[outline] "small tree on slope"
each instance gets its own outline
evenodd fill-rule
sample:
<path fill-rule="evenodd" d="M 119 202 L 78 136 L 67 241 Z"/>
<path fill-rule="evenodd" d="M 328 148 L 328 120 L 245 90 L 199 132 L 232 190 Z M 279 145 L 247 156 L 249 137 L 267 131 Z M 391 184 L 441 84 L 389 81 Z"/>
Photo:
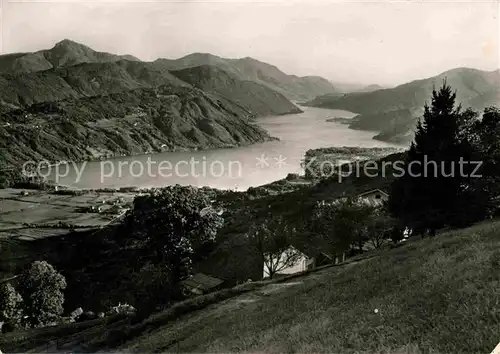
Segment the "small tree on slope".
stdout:
<path fill-rule="evenodd" d="M 20 295 L 9 282 L 0 286 L 0 321 L 8 322 L 17 327 L 21 322 L 23 314 L 22 306 L 23 302 L 21 295 Z"/>
<path fill-rule="evenodd" d="M 27 317 L 26 321 L 28 326 L 37 327 L 42 327 L 55 322 L 59 319 L 63 311 L 64 296 L 63 291 L 66 287 L 66 282 L 64 277 L 54 269 L 54 267 L 45 261 L 36 261 L 22 274 L 20 284 L 20 291 L 25 304 L 25 314 Z"/>
<path fill-rule="evenodd" d="M 284 269 L 293 265 L 299 260 L 301 255 L 295 248 L 291 247 L 295 230 L 282 218 L 273 218 L 265 221 L 263 224 L 253 227 L 247 235 L 251 246 L 255 249 L 259 256 L 262 258 L 265 269 L 270 278 Z"/>

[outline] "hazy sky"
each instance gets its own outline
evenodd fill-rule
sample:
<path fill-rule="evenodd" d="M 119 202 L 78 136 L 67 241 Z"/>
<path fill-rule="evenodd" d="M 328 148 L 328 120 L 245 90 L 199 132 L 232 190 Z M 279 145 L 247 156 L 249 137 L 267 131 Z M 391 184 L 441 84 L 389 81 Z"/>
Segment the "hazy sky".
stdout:
<path fill-rule="evenodd" d="M 64 1 L 2 0 L 2 52 L 33 51 L 51 47 L 59 40 L 67 38 L 86 44 L 97 50 L 123 54 L 128 53 L 147 61 L 161 57 L 176 58 L 192 52 L 208 52 L 221 56 L 234 58 L 249 56 L 276 65 L 285 72 L 300 75 L 322 75 L 330 80 L 394 85 L 414 79 L 432 76 L 455 67 L 465 66 L 488 70 L 499 68 L 499 3 L 495 1 L 440 2 L 434 1 L 320 1 L 316 0 L 216 1 Z"/>

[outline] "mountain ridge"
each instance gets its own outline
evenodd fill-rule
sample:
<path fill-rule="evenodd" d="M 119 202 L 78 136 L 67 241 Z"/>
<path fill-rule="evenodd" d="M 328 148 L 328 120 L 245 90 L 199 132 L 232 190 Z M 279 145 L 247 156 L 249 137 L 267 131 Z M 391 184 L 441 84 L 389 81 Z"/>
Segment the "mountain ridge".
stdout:
<path fill-rule="evenodd" d="M 102 54 L 78 43 L 67 40 L 59 42 L 53 49 L 29 54 L 14 54 L 0 57 L 0 148 L 2 152 L 0 163 L 2 171 L 29 160 L 70 161 L 77 161 L 154 152 L 234 147 L 273 140 L 268 133 L 252 121 L 257 116 L 298 113 L 302 111 L 280 93 L 263 84 L 245 80 L 214 66 L 189 68 L 174 73 L 164 62 L 145 62 L 107 53 Z M 18 68 L 5 72 L 9 66 Z"/>
<path fill-rule="evenodd" d="M 250 57 L 235 59 L 224 58 L 213 54 L 196 52 L 176 59 L 159 58 L 150 62 L 142 61 L 130 55 L 117 55 L 104 52 L 98 52 L 83 44 L 67 39 L 56 43 L 53 48 L 30 53 L 15 53 L 0 56 L 0 73 L 21 73 L 45 70 L 84 63 L 102 62 L 113 62 L 122 60 L 137 61 L 154 64 L 169 70 L 177 70 L 204 65 L 213 65 L 235 75 L 241 80 L 257 82 L 281 93 L 290 100 L 308 100 L 323 94 L 336 92 L 335 88 L 330 81 L 319 76 L 312 75 L 301 77 L 284 73 L 278 67 Z"/>
<path fill-rule="evenodd" d="M 328 95 L 320 96 L 304 104 L 308 106 L 313 106 L 327 108 L 347 110 L 358 114 L 352 121 L 350 127 L 354 129 L 378 131 L 377 139 L 399 143 L 408 143 L 413 137 L 412 132 L 416 122 L 423 112 L 423 105 L 431 95 L 432 89 L 439 86 L 445 81 L 457 92 L 457 101 L 463 104 L 464 108 L 469 107 L 477 110 L 481 110 L 490 105 L 498 104 L 500 100 L 500 70 L 487 71 L 471 68 L 462 67 L 448 70 L 432 77 L 416 80 L 391 88 L 377 90 L 369 92 L 355 92 L 338 96 Z"/>
<path fill-rule="evenodd" d="M 226 98 L 231 97 L 233 101 L 241 105 L 252 114 L 259 116 L 272 115 L 277 115 L 291 113 L 298 113 L 302 112 L 299 108 L 290 103 L 283 95 L 263 85 L 260 85 L 252 81 L 239 80 L 236 76 L 223 70 L 211 65 L 202 65 L 193 67 L 170 72 L 175 76 L 184 81 L 190 83 L 206 92 L 210 92 Z"/>

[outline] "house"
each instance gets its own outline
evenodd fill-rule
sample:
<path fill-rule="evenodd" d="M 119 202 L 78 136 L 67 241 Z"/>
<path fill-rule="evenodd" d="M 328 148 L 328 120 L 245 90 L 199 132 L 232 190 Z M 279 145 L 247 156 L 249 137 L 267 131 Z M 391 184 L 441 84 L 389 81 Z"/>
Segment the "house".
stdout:
<path fill-rule="evenodd" d="M 183 280 L 181 284 L 188 293 L 196 295 L 200 295 L 217 290 L 219 290 L 224 281 L 220 279 L 201 273 L 196 273 L 187 279 Z"/>
<path fill-rule="evenodd" d="M 281 255 L 277 265 L 272 267 L 277 270 L 275 275 L 292 274 L 304 271 L 310 268 L 313 261 L 307 255 L 296 248 L 290 245 Z M 273 259 L 265 259 L 263 266 L 263 278 L 267 278 L 270 276 L 268 264 L 277 262 Z M 288 261 L 290 253 L 295 255 L 293 262 Z"/>
<path fill-rule="evenodd" d="M 300 247 L 290 246 L 287 250 L 283 252 L 278 263 L 276 275 L 293 274 L 316 268 L 317 267 L 328 264 L 333 263 L 333 257 L 324 252 L 309 250 Z M 263 278 L 269 277 L 269 270 L 267 265 L 265 264 L 270 262 L 266 261 L 263 265 Z M 287 262 L 288 256 L 286 256 L 292 253 L 296 254 L 293 262 L 289 263 Z"/>
<path fill-rule="evenodd" d="M 388 200 L 389 196 L 387 193 L 379 189 L 373 189 L 358 195 L 357 198 L 362 200 L 366 203 L 372 206 L 379 206 L 383 205 L 384 202 Z"/>

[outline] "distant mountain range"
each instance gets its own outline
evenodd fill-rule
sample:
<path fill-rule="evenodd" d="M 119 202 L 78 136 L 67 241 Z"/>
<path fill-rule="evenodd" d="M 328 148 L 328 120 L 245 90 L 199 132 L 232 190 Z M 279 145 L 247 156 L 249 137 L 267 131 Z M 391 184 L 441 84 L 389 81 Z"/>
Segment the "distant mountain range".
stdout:
<path fill-rule="evenodd" d="M 389 88 L 377 84 L 365 85 L 366 84 L 357 83 L 339 82 L 341 81 L 330 80 L 335 89 L 337 96 L 347 93 L 358 92 L 368 92 L 386 88 Z"/>
<path fill-rule="evenodd" d="M 233 77 L 243 81 L 252 81 L 266 86 L 281 93 L 289 99 L 294 100 L 307 100 L 323 94 L 336 92 L 335 87 L 327 80 L 318 76 L 311 76 L 301 77 L 286 74 L 274 66 L 249 57 L 238 59 L 226 59 L 211 54 L 201 53 L 194 53 L 178 59 L 161 59 L 148 63 L 152 67 L 159 68 L 163 70 L 178 70 L 202 66 L 208 66 L 215 67 L 233 75 Z M 87 63 L 106 63 L 124 60 L 129 61 L 141 62 L 138 58 L 128 55 L 117 55 L 94 51 L 91 47 L 66 39 L 59 42 L 51 49 L 30 53 L 17 53 L 0 56 L 0 73 L 6 73 L 11 74 L 35 72 Z"/>
<path fill-rule="evenodd" d="M 444 80 L 457 91 L 457 103 L 462 103 L 463 108 L 470 107 L 480 110 L 490 105 L 497 105 L 500 101 L 500 70 L 490 72 L 467 68 L 456 68 L 430 78 L 410 82 L 393 88 L 377 90 L 369 92 L 355 92 L 342 95 L 327 95 L 319 96 L 304 105 L 346 110 L 360 114 L 352 120 L 350 127 L 354 129 L 379 131 L 375 138 L 387 141 L 406 143 L 412 139 L 416 120 L 422 115 L 424 103 L 430 100 L 432 89 L 441 85 Z"/>
<path fill-rule="evenodd" d="M 378 90 L 380 90 L 386 88 L 382 86 L 377 84 L 373 84 L 371 85 L 365 86 L 359 89 L 354 90 L 351 92 L 372 92 Z"/>
<path fill-rule="evenodd" d="M 302 112 L 290 100 L 312 98 L 316 95 L 334 92 L 332 84 L 320 77 L 299 77 L 285 74 L 273 66 L 250 58 L 238 59 L 225 59 L 207 54 L 193 54 L 177 60 L 160 59 L 153 62 L 144 62 L 132 56 L 98 52 L 85 45 L 69 40 L 63 40 L 50 49 L 29 53 L 19 53 L 0 56 L 0 147 L 3 151 L 0 164 L 14 165 L 27 159 L 78 160 L 108 156 L 180 149 L 197 149 L 235 146 L 270 140 L 270 136 L 251 121 L 254 117 Z M 16 147 L 8 141 L 17 141 Z"/>

